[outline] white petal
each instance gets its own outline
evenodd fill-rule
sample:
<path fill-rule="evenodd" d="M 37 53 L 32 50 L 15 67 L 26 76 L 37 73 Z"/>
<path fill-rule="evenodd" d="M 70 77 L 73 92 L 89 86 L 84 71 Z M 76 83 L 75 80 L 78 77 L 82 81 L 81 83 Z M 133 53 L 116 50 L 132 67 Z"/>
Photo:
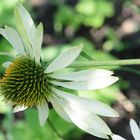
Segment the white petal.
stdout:
<path fill-rule="evenodd" d="M 132 119 L 131 118 L 130 123 L 131 131 L 135 140 L 140 140 L 140 130 L 136 122 Z"/>
<path fill-rule="evenodd" d="M 101 119 L 95 114 L 91 112 L 89 112 L 89 111 L 79 107 L 80 106 L 73 106 L 73 104 L 72 104 L 68 101 L 64 99 L 58 98 L 57 99 L 59 103 L 63 108 L 73 122 L 80 128 L 86 132 L 99 137 L 103 137 L 103 136 L 105 137 L 107 135 L 111 135 L 112 133 L 111 131 L 102 119 Z M 100 135 L 101 134 L 103 135 Z"/>
<path fill-rule="evenodd" d="M 8 68 L 11 63 L 12 65 L 12 62 L 5 62 L 1 65 L 5 68 Z"/>
<path fill-rule="evenodd" d="M 33 43 L 35 58 L 36 62 L 40 63 L 38 62 L 40 62 L 41 52 L 41 48 L 43 37 L 43 26 L 41 22 L 37 27 L 36 30 L 33 41 Z"/>
<path fill-rule="evenodd" d="M 32 39 L 30 38 L 32 38 L 35 32 L 35 28 L 36 29 L 33 21 L 32 18 L 29 13 L 22 5 L 18 4 L 18 6 L 16 8 L 15 12 L 15 16 L 18 16 L 16 17 L 19 21 L 20 19 L 19 24 L 21 22 L 21 27 L 23 27 L 24 32 L 26 32 L 31 43 Z M 20 25 L 20 24 L 18 25 L 19 27 Z M 17 20 L 16 22 L 18 22 Z"/>
<path fill-rule="evenodd" d="M 82 81 L 83 81 L 96 78 L 104 76 L 109 76 L 113 74 L 113 72 L 108 70 L 100 69 L 92 70 L 94 69 L 88 69 L 90 70 L 86 70 L 75 72 L 68 73 L 56 74 L 54 73 L 50 76 L 57 79 L 67 80 Z"/>
<path fill-rule="evenodd" d="M 59 116 L 63 119 L 69 122 L 72 122 L 69 117 L 66 113 L 62 107 L 57 101 L 56 99 L 55 101 L 55 95 L 54 98 L 50 98 L 50 102 L 52 103 L 53 107 Z"/>
<path fill-rule="evenodd" d="M 107 105 L 103 103 L 96 100 L 92 99 L 85 98 L 74 95 L 61 91 L 57 89 L 52 88 L 52 91 L 60 96 L 66 99 L 74 106 L 79 106 L 77 107 L 82 108 L 89 111 L 99 115 L 111 117 L 117 117 L 119 116 L 118 113 L 111 108 Z"/>
<path fill-rule="evenodd" d="M 31 54 L 29 55 L 33 55 L 34 52 L 33 51 L 32 44 L 33 46 L 33 39 L 36 29 L 35 31 L 35 26 L 33 21 L 29 13 L 28 12 L 22 5 L 18 4 L 18 5 L 15 9 L 15 15 L 16 25 L 17 29 L 21 36 L 25 45 L 26 49 L 27 52 Z"/>
<path fill-rule="evenodd" d="M 112 134 L 110 130 L 107 126 L 96 114 L 92 113 L 89 112 L 80 108 L 72 106 L 67 104 L 62 104 L 66 106 L 63 107 L 64 109 L 67 113 L 71 119 L 77 126 L 85 131 L 90 132 L 88 131 L 93 132 L 91 131 L 95 132 L 93 131 L 101 132 L 101 133 L 110 135 Z"/>
<path fill-rule="evenodd" d="M 113 134 L 112 136 L 112 140 L 127 140 L 122 137 L 118 135 Z"/>
<path fill-rule="evenodd" d="M 25 53 L 24 50 L 24 46 L 20 37 L 18 33 L 15 29 L 8 26 L 5 26 L 5 29 L 0 28 L 0 34 L 8 40 L 8 41 L 16 51 L 20 54 L 24 54 Z"/>
<path fill-rule="evenodd" d="M 43 126 L 45 123 L 48 117 L 49 114 L 49 110 L 48 105 L 44 100 L 44 104 L 43 102 L 42 105 L 37 107 L 38 109 L 39 121 L 41 126 Z"/>
<path fill-rule="evenodd" d="M 82 45 L 74 47 L 73 47 L 62 53 L 54 59 L 52 63 L 48 66 L 45 72 L 48 73 L 50 73 L 66 67 L 72 63 L 79 55 L 83 47 Z"/>
<path fill-rule="evenodd" d="M 12 54 L 11 54 L 8 52 L 0 52 L 0 55 L 4 56 L 8 56 L 14 58 L 16 58 L 16 56 Z"/>
<path fill-rule="evenodd" d="M 108 86 L 109 86 L 118 80 L 118 78 L 113 76 L 102 76 L 104 77 L 100 77 L 92 79 L 85 81 L 68 82 L 52 82 L 52 84 L 59 86 L 60 86 L 71 89 L 78 90 L 95 90 L 107 87 Z"/>
<path fill-rule="evenodd" d="M 24 106 L 15 106 L 13 109 L 13 113 L 14 113 L 26 110 L 28 108 Z"/>

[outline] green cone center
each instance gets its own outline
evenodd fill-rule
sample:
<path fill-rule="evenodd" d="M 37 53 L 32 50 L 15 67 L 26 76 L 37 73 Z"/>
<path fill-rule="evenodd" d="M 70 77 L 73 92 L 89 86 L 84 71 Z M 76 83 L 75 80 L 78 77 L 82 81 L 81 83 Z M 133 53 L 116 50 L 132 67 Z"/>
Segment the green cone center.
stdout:
<path fill-rule="evenodd" d="M 17 57 L 13 63 L 8 67 L 5 73 L 5 74 L 0 81 L 0 87 L 1 93 L 5 98 L 8 101 L 13 105 L 18 105 L 22 106 L 23 105 L 29 107 L 40 105 L 42 102 L 42 101 L 47 99 L 49 95 L 49 90 L 47 78 L 46 74 L 44 72 L 45 68 L 44 68 L 43 64 L 36 64 L 35 61 L 30 58 L 31 57 L 19 56 L 21 57 Z"/>

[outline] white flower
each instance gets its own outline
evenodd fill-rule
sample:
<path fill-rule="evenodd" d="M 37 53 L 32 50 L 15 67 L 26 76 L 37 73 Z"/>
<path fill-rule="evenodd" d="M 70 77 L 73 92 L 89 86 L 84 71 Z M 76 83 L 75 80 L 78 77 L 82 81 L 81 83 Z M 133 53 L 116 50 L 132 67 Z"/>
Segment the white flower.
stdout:
<path fill-rule="evenodd" d="M 130 119 L 130 126 L 132 134 L 135 140 L 140 140 L 140 130 L 136 122 L 134 121 L 136 120 Z M 113 134 L 112 139 L 113 140 L 127 140 L 122 137 L 118 135 Z"/>
<path fill-rule="evenodd" d="M 98 137 L 104 138 L 108 139 L 108 135 L 112 135 L 111 131 L 105 123 L 98 115 L 110 117 L 117 117 L 118 115 L 115 111 L 108 106 L 98 101 L 76 96 L 68 93 L 64 92 L 64 89 L 79 90 L 94 90 L 104 88 L 112 84 L 118 80 L 118 77 L 110 76 L 114 73 L 111 71 L 100 69 L 95 70 L 93 69 L 78 71 L 77 72 L 63 73 L 57 72 L 60 70 L 67 67 L 79 56 L 82 49 L 82 45 L 77 46 L 73 47 L 62 53 L 54 59 L 51 63 L 47 63 L 41 59 L 41 49 L 43 34 L 43 28 L 41 23 L 36 28 L 32 19 L 29 13 L 21 5 L 17 5 L 15 12 L 15 15 L 17 31 L 11 27 L 5 26 L 5 29 L 0 29 L 0 33 L 8 40 L 16 51 L 17 51 L 18 55 L 13 62 L 6 62 L 3 67 L 7 67 L 4 77 L 0 81 L 0 91 L 7 101 L 14 106 L 14 112 L 22 111 L 29 107 L 36 106 L 38 110 L 40 124 L 44 125 L 48 117 L 49 113 L 49 105 L 50 103 L 55 110 L 64 120 L 75 123 L 78 127 L 87 132 Z"/>

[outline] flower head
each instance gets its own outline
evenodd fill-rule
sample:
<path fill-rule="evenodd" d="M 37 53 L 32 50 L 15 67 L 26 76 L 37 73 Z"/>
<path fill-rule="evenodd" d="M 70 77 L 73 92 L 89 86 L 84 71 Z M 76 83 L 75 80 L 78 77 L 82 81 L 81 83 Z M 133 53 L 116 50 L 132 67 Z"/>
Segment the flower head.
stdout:
<path fill-rule="evenodd" d="M 4 95 L 5 99 L 6 100 L 10 102 L 13 106 L 19 105 L 20 106 L 29 106 L 27 107 L 37 106 L 41 104 L 42 102 L 42 100 L 47 99 L 50 93 L 47 91 L 51 91 L 49 89 L 49 82 L 45 73 L 44 74 L 45 68 L 45 66 L 41 63 L 40 65 L 38 64 L 28 56 L 18 56 L 9 66 L 6 71 L 4 76 L 1 80 L 1 87 L 2 95 Z"/>
<path fill-rule="evenodd" d="M 111 71 L 100 69 L 95 70 L 93 69 L 79 71 L 66 73 L 62 73 L 58 72 L 58 71 L 67 67 L 79 56 L 82 49 L 82 45 L 77 46 L 73 47 L 62 53 L 58 56 L 50 63 L 46 63 L 41 57 L 41 49 L 43 33 L 43 28 L 41 23 L 36 28 L 30 15 L 23 6 L 19 5 L 15 8 L 16 29 L 6 26 L 5 25 L 5 29 L 0 28 L 0 33 L 6 38 L 18 54 L 13 62 L 5 63 L 6 69 L 4 76 L 0 79 L 0 92 L 7 102 L 14 106 L 14 112 L 20 111 L 33 106 L 37 107 L 38 111 L 40 124 L 43 125 L 48 117 L 50 104 L 61 117 L 67 121 L 75 123 L 78 127 L 87 132 L 98 137 L 106 138 L 113 133 L 111 131 L 105 123 L 98 115 L 106 116 L 111 117 L 117 117 L 118 115 L 115 111 L 106 105 L 98 101 L 76 96 L 63 91 L 64 89 L 79 90 L 94 90 L 106 87 L 112 84 L 118 80 L 118 78 L 111 75 L 114 73 Z"/>

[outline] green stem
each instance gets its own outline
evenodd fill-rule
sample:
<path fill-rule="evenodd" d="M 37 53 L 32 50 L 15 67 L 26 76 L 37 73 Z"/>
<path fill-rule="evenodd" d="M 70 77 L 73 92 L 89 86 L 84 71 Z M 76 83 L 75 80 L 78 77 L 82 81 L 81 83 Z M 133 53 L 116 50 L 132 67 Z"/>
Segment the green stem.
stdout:
<path fill-rule="evenodd" d="M 48 118 L 48 122 L 50 126 L 56 134 L 60 139 L 65 140 L 64 138 L 57 130 Z"/>
<path fill-rule="evenodd" d="M 71 64 L 70 67 L 71 67 L 82 68 L 80 67 L 85 68 L 93 67 L 102 66 L 117 66 L 132 65 L 140 65 L 140 59 L 127 59 L 123 60 L 119 60 L 105 61 L 96 61 L 84 62 L 78 61 Z"/>

